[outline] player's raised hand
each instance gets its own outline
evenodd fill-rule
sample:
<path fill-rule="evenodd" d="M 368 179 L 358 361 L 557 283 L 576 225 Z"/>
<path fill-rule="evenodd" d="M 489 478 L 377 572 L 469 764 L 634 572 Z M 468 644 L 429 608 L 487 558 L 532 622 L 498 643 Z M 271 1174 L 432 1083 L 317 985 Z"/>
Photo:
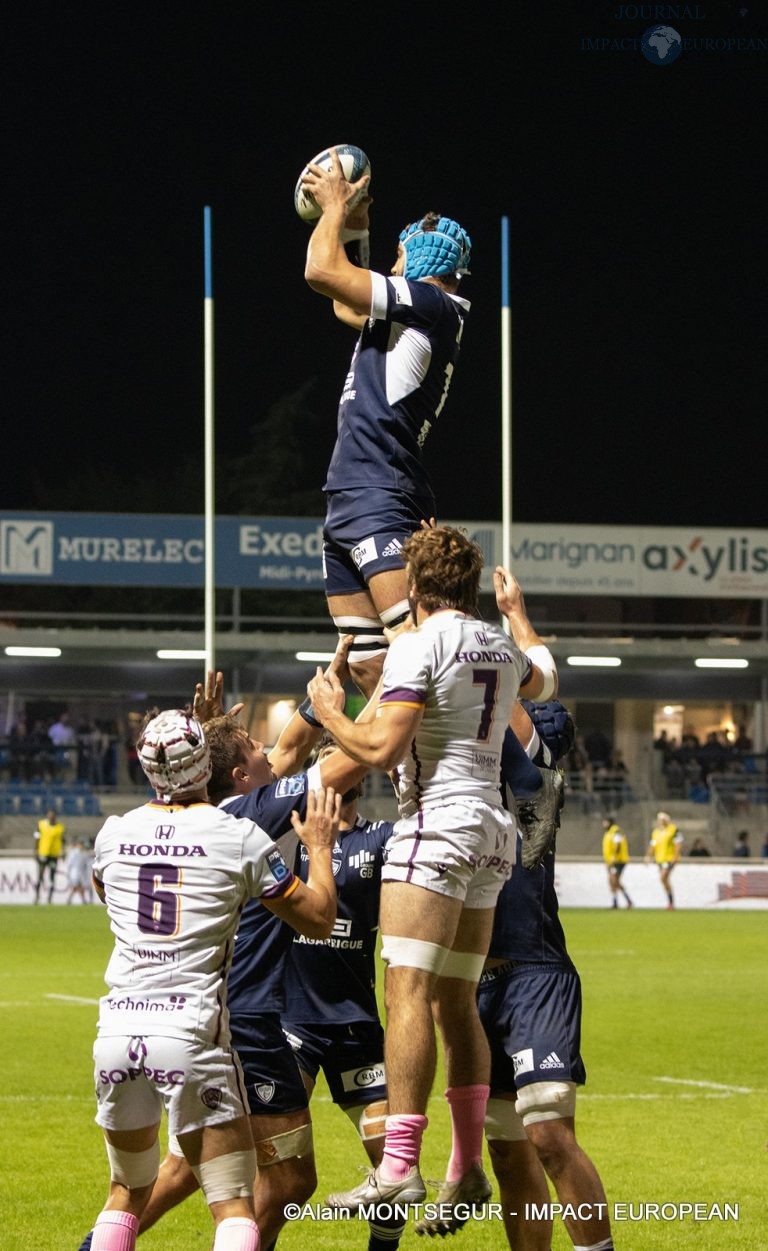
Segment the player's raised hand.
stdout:
<path fill-rule="evenodd" d="M 497 607 L 502 614 L 506 616 L 521 609 L 524 611 L 524 602 L 522 590 L 512 572 L 501 566 L 497 566 L 493 576 Z"/>
<path fill-rule="evenodd" d="M 325 672 L 326 677 L 333 673 L 342 685 L 349 676 L 348 659 L 350 650 L 354 640 L 354 635 L 349 634 L 340 637 L 333 657 Z"/>
<path fill-rule="evenodd" d="M 313 711 L 317 719 L 324 725 L 333 714 L 343 711 L 345 699 L 343 688 L 336 674 L 329 669 L 327 676 L 318 666 L 315 677 L 307 684 L 307 693 L 311 702 Z"/>
<path fill-rule="evenodd" d="M 193 700 L 193 713 L 202 724 L 224 714 L 223 701 L 223 671 L 214 672 L 209 669 L 204 686 L 201 682 L 196 684 Z M 241 712 L 244 706 L 242 702 L 233 705 L 228 711 L 229 715 L 236 716 Z"/>
<path fill-rule="evenodd" d="M 345 223 L 346 227 L 351 230 L 368 230 L 370 226 L 369 216 L 370 208 L 373 202 L 372 196 L 364 195 L 357 204 L 354 205 L 348 210 Z"/>
<path fill-rule="evenodd" d="M 348 205 L 353 201 L 360 191 L 366 189 L 371 178 L 369 174 L 364 175 L 354 183 L 350 183 L 345 179 L 338 153 L 335 148 L 331 150 L 331 167 L 327 168 L 314 164 L 309 165 L 302 178 L 302 187 L 310 193 L 324 213 L 332 205 L 341 206 L 346 214 Z"/>
<path fill-rule="evenodd" d="M 341 795 L 331 787 L 322 788 L 308 793 L 306 815 L 303 822 L 295 810 L 291 812 L 291 822 L 298 837 L 310 853 L 317 850 L 330 849 L 334 846 L 338 834 L 341 800 Z"/>

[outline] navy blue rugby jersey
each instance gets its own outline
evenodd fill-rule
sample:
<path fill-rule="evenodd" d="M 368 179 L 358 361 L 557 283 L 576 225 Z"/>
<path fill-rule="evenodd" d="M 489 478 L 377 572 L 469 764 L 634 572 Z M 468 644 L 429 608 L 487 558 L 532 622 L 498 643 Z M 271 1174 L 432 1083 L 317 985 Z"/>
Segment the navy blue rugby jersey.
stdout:
<path fill-rule="evenodd" d="M 285 1024 L 343 1024 L 353 1021 L 379 1020 L 375 992 L 375 950 L 378 925 L 382 867 L 385 857 L 385 847 L 395 828 L 390 822 L 371 822 L 358 817 L 354 826 L 340 835 L 333 852 L 333 866 L 337 892 L 337 919 L 331 936 L 323 940 L 312 940 L 294 932 L 285 974 Z M 309 866 L 306 851 L 299 847 L 293 870 L 305 882 Z"/>
<path fill-rule="evenodd" d="M 235 939 L 234 954 L 227 984 L 227 1004 L 231 1013 L 282 1012 L 284 1002 L 283 975 L 286 957 L 294 931 L 253 899 L 244 905 Z M 235 815 L 252 820 L 275 841 L 288 865 L 293 863 L 298 842 L 291 823 L 291 812 L 296 811 L 301 818 L 305 817 L 308 791 L 320 785 L 318 778 L 301 773 L 258 788 L 248 794 L 225 798 L 218 806 Z"/>
<path fill-rule="evenodd" d="M 537 963 L 572 965 L 566 946 L 565 937 L 559 917 L 559 907 L 555 886 L 555 850 L 547 854 L 542 865 L 534 870 L 525 870 L 520 860 L 522 840 L 518 833 L 516 863 L 510 879 L 502 887 L 496 907 L 489 956 L 500 959 Z M 502 777 L 504 780 L 504 755 L 502 751 Z"/>
<path fill-rule="evenodd" d="M 368 486 L 419 494 L 432 489 L 421 461 L 421 449 L 431 427 L 443 408 L 459 352 L 468 301 L 447 294 L 432 283 L 372 274 L 372 312 L 359 337 L 341 395 L 338 414 L 337 437 L 325 485 L 327 492 Z"/>

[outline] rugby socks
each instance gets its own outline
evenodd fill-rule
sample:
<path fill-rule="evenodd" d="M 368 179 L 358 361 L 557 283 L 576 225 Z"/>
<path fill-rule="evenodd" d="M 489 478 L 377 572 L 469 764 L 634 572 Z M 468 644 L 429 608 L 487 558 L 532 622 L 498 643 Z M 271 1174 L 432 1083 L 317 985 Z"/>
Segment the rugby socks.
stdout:
<path fill-rule="evenodd" d="M 505 735 L 502 754 L 502 770 L 505 781 L 515 798 L 523 800 L 532 798 L 542 789 L 542 780 L 540 771 L 532 761 L 513 732 L 509 729 Z"/>
<path fill-rule="evenodd" d="M 85 1237 L 83 1241 L 77 1251 L 91 1251 L 92 1243 L 93 1232 L 91 1229 Z"/>
<path fill-rule="evenodd" d="M 383 1180 L 390 1182 L 404 1180 L 411 1168 L 419 1161 L 422 1138 L 428 1122 L 426 1116 L 418 1114 L 388 1115 L 385 1123 L 386 1127 L 384 1151 L 379 1170 L 379 1174 Z"/>
<path fill-rule="evenodd" d="M 216 1228 L 216 1235 L 213 1246 L 213 1251 L 259 1251 L 260 1243 L 260 1238 L 257 1225 L 252 1219 L 241 1217 L 230 1217 L 222 1220 Z"/>
<path fill-rule="evenodd" d="M 394 1216 L 388 1219 L 378 1218 L 374 1221 L 369 1222 L 369 1238 L 367 1251 L 396 1251 L 405 1228 L 405 1222 Z"/>
<path fill-rule="evenodd" d="M 614 1243 L 611 1236 L 597 1243 L 586 1246 L 579 1245 L 579 1246 L 574 1245 L 574 1251 L 614 1251 Z"/>
<path fill-rule="evenodd" d="M 446 1173 L 446 1182 L 458 1181 L 474 1164 L 481 1165 L 482 1157 L 484 1119 L 489 1095 L 489 1085 L 476 1084 L 449 1088 L 444 1092 L 449 1105 L 452 1124 L 452 1150 Z"/>
<path fill-rule="evenodd" d="M 116 1210 L 108 1210 L 102 1212 L 97 1219 L 92 1234 L 91 1251 L 134 1251 L 139 1225 L 138 1220 L 133 1214 Z"/>

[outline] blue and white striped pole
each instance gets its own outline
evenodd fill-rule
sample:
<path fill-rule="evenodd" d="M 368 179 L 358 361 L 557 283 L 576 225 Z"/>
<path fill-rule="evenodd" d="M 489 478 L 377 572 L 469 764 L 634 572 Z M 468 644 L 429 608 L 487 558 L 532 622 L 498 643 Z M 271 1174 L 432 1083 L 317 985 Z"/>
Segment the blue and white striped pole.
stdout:
<path fill-rule="evenodd" d="M 502 473 L 502 563 L 506 568 L 510 568 L 511 558 L 512 494 L 512 424 L 511 377 L 511 322 L 509 268 L 509 219 L 506 215 L 501 217 L 501 386 L 502 412 L 501 445 Z"/>
<path fill-rule="evenodd" d="M 204 209 L 204 380 L 205 502 L 205 584 L 204 607 L 205 637 L 205 670 L 215 670 L 215 535 L 214 531 L 215 513 L 214 478 L 214 348 L 213 339 L 214 317 L 213 302 L 211 209 L 207 205 Z"/>

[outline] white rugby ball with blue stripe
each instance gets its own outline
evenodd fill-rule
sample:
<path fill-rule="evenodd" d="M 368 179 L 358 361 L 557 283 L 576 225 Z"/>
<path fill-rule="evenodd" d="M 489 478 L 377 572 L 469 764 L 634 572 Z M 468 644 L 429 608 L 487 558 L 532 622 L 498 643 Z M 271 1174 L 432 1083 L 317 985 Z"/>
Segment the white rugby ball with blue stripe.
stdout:
<path fill-rule="evenodd" d="M 310 164 L 330 168 L 332 164 L 331 148 L 327 148 L 314 157 L 302 171 L 297 182 L 294 193 L 294 205 L 299 216 L 306 222 L 316 221 L 321 215 L 321 210 L 312 195 L 302 187 L 302 180 Z M 362 177 L 371 173 L 370 161 L 364 151 L 355 145 L 347 144 L 334 145 L 339 157 L 345 179 L 353 184 Z M 351 202 L 353 206 L 364 192 L 360 192 L 358 197 Z"/>

